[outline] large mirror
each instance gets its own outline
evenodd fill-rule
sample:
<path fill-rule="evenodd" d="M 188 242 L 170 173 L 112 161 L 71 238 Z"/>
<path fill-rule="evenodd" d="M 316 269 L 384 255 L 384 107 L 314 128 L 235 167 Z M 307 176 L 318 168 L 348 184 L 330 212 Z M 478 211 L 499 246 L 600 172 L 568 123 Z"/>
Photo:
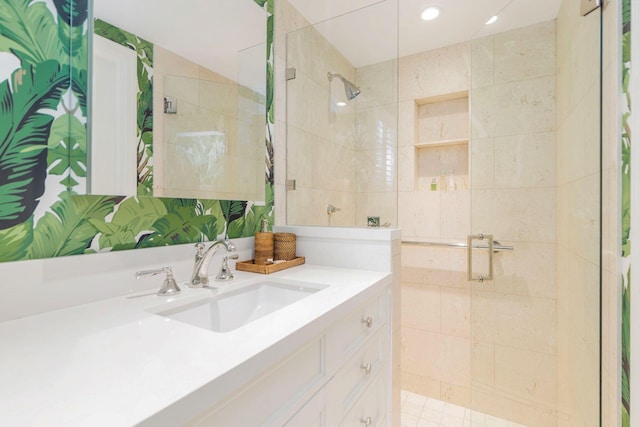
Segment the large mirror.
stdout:
<path fill-rule="evenodd" d="M 257 201 L 264 200 L 265 116 L 266 81 L 266 11 L 253 0 L 191 0 L 186 3 L 167 0 L 93 0 L 93 37 L 91 43 L 91 79 L 87 187 L 89 194 L 126 195 Z"/>

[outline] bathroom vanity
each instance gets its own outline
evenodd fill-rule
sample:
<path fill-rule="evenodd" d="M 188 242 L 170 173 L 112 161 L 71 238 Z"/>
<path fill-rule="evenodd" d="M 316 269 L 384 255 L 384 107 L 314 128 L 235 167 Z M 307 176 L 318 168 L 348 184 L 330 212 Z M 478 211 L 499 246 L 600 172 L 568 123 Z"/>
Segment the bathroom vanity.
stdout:
<path fill-rule="evenodd" d="M 366 229 L 360 238 L 336 240 L 299 231 L 300 252 L 310 263 L 269 275 L 234 271 L 235 278 L 217 290 L 189 288 L 179 279 L 182 292 L 175 296 L 156 296 L 161 279 L 136 283 L 131 270 L 124 277 L 145 289 L 74 305 L 0 322 L 0 425 L 83 426 L 179 426 L 261 425 L 322 426 L 393 426 L 393 401 L 392 372 L 398 357 L 392 354 L 394 277 L 391 271 L 392 246 L 388 236 L 375 243 Z M 89 266 L 78 269 L 76 280 L 92 285 L 83 272 L 109 257 L 82 257 Z M 46 289 L 47 284 L 30 283 L 10 298 L 39 298 L 28 289 Z M 11 282 L 25 268 L 36 266 L 31 262 L 4 269 L 5 276 Z M 64 282 L 75 286 L 71 277 L 54 277 L 45 265 L 44 270 L 62 293 Z M 348 260 L 341 250 L 371 260 L 372 266 Z M 257 312 L 272 304 L 258 319 L 241 313 L 246 306 Z M 176 265 L 177 277 L 184 277 L 189 263 Z M 336 246 L 328 257 L 326 244 Z M 350 262 L 352 268 L 335 264 Z"/>
<path fill-rule="evenodd" d="M 246 385 L 219 404 L 213 405 L 207 412 L 193 420 L 189 425 L 198 426 L 229 426 L 288 425 L 293 426 L 388 425 L 388 399 L 390 376 L 390 360 L 388 308 L 389 277 L 385 277 L 336 308 L 334 313 L 327 313 L 315 321 L 318 325 L 310 325 L 300 344 L 290 345 L 294 349 L 281 352 L 282 359 L 249 380 Z M 324 327 L 320 334 L 310 332 Z M 155 418 L 167 420 L 162 413 Z M 147 425 L 155 425 L 153 418 Z"/>
<path fill-rule="evenodd" d="M 152 290 L 0 323 L 0 340 L 3 344 L 0 372 L 0 420 L 6 425 L 226 425 L 320 425 L 338 425 L 342 419 L 371 417 L 373 425 L 386 425 L 388 384 L 390 380 L 389 351 L 388 295 L 391 276 L 385 273 L 306 265 L 269 276 L 268 281 L 293 287 L 304 285 L 317 288 L 314 292 L 288 305 L 226 332 L 217 332 L 170 317 L 171 309 L 223 296 L 266 279 L 262 275 L 238 272 L 233 282 L 222 285 L 223 291 L 184 288 L 176 297 L 160 297 Z"/>

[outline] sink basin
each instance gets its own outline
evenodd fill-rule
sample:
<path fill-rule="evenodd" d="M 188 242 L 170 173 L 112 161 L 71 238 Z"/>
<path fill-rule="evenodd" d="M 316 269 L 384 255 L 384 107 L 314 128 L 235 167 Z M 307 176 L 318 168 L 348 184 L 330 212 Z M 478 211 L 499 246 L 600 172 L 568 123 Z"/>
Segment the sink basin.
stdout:
<path fill-rule="evenodd" d="M 304 298 L 328 286 L 297 282 L 293 283 L 285 283 L 277 281 L 266 280 L 232 291 L 161 311 L 155 313 L 174 320 L 187 323 L 191 325 L 217 332 L 226 332 L 231 331 Z"/>

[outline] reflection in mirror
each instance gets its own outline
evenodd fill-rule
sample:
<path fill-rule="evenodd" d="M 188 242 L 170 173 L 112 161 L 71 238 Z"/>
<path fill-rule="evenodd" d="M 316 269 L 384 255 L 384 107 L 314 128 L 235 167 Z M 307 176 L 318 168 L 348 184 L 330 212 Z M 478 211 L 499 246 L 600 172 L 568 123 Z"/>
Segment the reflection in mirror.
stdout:
<path fill-rule="evenodd" d="M 252 0 L 240 0 L 232 2 L 201 0 L 187 9 L 166 0 L 126 2 L 122 0 L 94 0 L 94 33 L 92 51 L 92 82 L 88 184 L 90 194 L 145 195 L 209 199 L 264 200 L 264 157 L 266 73 L 266 12 Z"/>

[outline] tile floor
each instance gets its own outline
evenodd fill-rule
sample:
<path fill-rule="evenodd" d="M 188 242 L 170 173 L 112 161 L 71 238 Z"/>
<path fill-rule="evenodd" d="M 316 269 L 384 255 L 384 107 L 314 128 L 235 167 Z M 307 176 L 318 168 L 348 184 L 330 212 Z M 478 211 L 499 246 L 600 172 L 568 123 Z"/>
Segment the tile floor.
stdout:
<path fill-rule="evenodd" d="M 467 408 L 403 390 L 401 394 L 402 406 L 401 427 L 527 427 L 520 424 L 511 422 L 486 414 L 471 410 Z"/>

